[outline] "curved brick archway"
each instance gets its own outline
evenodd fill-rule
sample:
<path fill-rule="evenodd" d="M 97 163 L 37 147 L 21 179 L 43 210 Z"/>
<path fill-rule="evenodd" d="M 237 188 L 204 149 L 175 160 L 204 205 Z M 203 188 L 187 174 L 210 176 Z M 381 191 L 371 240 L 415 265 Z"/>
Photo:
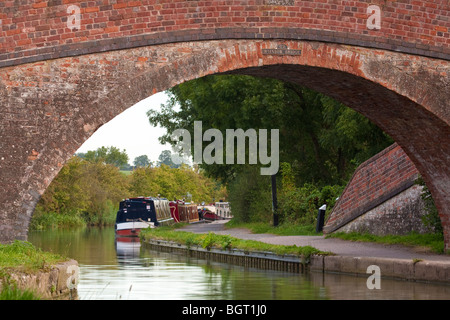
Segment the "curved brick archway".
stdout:
<path fill-rule="evenodd" d="M 448 86 L 449 65 L 446 61 L 385 51 L 316 42 L 268 40 L 227 40 L 159 45 L 39 62 L 0 69 L 0 93 L 3 118 L 1 167 L 2 173 L 2 241 L 26 237 L 28 223 L 38 199 L 63 164 L 96 129 L 130 106 L 152 94 L 165 90 L 181 82 L 216 73 L 235 73 L 273 77 L 305 85 L 334 97 L 367 116 L 393 137 L 408 154 L 425 177 L 437 201 L 446 230 L 446 240 L 448 245 L 448 202 L 447 191 L 450 187 L 449 156 L 450 118 L 446 103 L 449 97 Z M 302 55 L 282 55 L 264 54 L 265 49 L 278 48 L 281 44 Z"/>
<path fill-rule="evenodd" d="M 0 3 L 0 201 L 0 242 L 26 238 L 29 220 L 39 197 L 71 154 L 100 126 L 128 107 L 154 93 L 165 90 L 179 83 L 209 74 L 230 72 L 260 76 L 269 76 L 305 85 L 334 97 L 365 115 L 393 137 L 408 155 L 425 178 L 436 200 L 445 229 L 446 248 L 450 250 L 450 174 L 449 170 L 450 148 L 449 81 L 450 36 L 449 5 L 447 0 L 398 1 L 370 0 L 355 1 L 333 0 L 316 2 L 304 0 L 250 0 L 245 5 L 240 1 L 184 1 L 144 0 L 130 1 L 112 0 L 90 1 L 54 0 L 5 0 Z M 264 49 L 276 49 L 281 44 L 299 55 L 264 51 Z M 374 11 L 367 10 L 373 5 L 379 10 L 379 27 L 372 17 Z M 79 23 L 78 29 L 69 28 L 68 22 Z M 72 5 L 76 6 L 80 12 L 66 10 Z"/>

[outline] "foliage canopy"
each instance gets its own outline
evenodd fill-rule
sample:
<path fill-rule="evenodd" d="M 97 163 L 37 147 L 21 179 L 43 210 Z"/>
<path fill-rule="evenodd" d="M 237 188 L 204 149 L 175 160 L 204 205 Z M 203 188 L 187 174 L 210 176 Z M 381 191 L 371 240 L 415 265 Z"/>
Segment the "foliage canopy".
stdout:
<path fill-rule="evenodd" d="M 194 121 L 202 121 L 202 130 L 211 128 L 218 129 L 223 133 L 228 129 L 280 129 L 280 173 L 277 178 L 281 184 L 279 191 L 279 212 L 283 221 L 309 224 L 314 222 L 318 207 L 326 202 L 329 209 L 334 203 L 357 166 L 392 143 L 392 139 L 362 115 L 327 96 L 294 84 L 271 79 L 231 75 L 216 75 L 201 78 L 181 84 L 169 90 L 169 99 L 159 112 L 152 110 L 148 112 L 149 122 L 167 129 L 167 133 L 159 138 L 162 143 L 177 144 L 170 138 L 175 129 L 188 129 L 194 139 Z M 245 165 L 213 164 L 199 164 L 200 168 L 208 175 L 227 184 L 229 198 L 234 216 L 243 221 L 270 221 L 272 212 L 270 181 L 268 177 L 260 176 L 255 166 Z"/>
<path fill-rule="evenodd" d="M 344 184 L 358 165 L 392 143 L 391 139 L 366 118 L 336 101 L 319 93 L 293 84 L 271 79 L 229 75 L 230 76 L 209 76 L 181 84 L 169 90 L 169 99 L 159 112 L 153 110 L 147 111 L 150 123 L 167 129 L 167 133 L 160 138 L 161 143 L 177 143 L 170 138 L 175 129 L 188 129 L 193 140 L 194 121 L 202 121 L 203 130 L 214 128 L 223 132 L 227 129 L 280 129 L 280 162 L 290 163 L 295 174 L 296 184 L 312 183 L 322 186 L 329 184 Z M 239 165 L 203 165 L 199 166 L 213 177 L 229 183 L 243 167 Z"/>

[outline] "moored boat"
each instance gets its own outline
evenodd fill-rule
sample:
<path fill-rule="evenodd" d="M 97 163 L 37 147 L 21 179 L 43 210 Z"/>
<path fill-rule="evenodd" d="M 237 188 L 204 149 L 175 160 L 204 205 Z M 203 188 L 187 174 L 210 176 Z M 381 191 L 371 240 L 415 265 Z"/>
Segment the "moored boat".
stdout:
<path fill-rule="evenodd" d="M 178 200 L 176 201 L 172 201 L 169 203 L 170 209 L 173 219 L 177 222 L 186 222 L 190 223 L 199 221 L 199 217 L 197 207 L 197 205 L 192 203 L 187 203 L 183 201 Z"/>
<path fill-rule="evenodd" d="M 205 220 L 219 220 L 223 219 L 210 209 L 205 207 L 198 210 L 200 216 Z"/>
<path fill-rule="evenodd" d="M 228 219 L 232 218 L 230 207 L 229 203 L 220 201 L 215 203 L 215 214 L 219 217 L 223 219 Z"/>
<path fill-rule="evenodd" d="M 167 199 L 154 198 L 150 197 L 140 197 L 136 198 L 129 198 L 120 202 L 119 211 L 117 212 L 115 228 L 117 236 L 137 236 L 142 229 L 156 227 L 161 225 L 170 224 L 174 222 L 170 212 L 168 201 Z"/>

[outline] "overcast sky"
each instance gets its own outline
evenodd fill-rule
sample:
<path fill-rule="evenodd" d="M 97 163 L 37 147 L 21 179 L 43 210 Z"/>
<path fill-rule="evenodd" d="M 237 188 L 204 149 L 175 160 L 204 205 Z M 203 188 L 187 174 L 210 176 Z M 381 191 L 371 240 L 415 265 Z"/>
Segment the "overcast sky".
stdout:
<path fill-rule="evenodd" d="M 153 127 L 149 122 L 145 112 L 151 109 L 160 109 L 160 105 L 166 102 L 168 96 L 163 92 L 153 95 L 128 109 L 98 129 L 80 148 L 77 152 L 86 152 L 90 150 L 95 150 L 102 146 L 108 147 L 115 146 L 121 150 L 125 149 L 129 157 L 129 164 L 132 165 L 135 157 L 146 154 L 152 162 L 156 162 L 161 151 L 168 149 L 171 150 L 170 146 L 164 146 L 159 143 L 158 139 L 161 135 L 165 134 L 166 130 L 158 127 Z"/>

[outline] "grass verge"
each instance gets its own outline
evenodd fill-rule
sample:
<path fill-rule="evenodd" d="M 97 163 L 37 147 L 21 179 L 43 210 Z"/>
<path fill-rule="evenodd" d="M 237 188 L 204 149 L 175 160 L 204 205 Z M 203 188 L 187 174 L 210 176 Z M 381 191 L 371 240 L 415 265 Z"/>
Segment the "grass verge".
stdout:
<path fill-rule="evenodd" d="M 439 234 L 424 234 L 412 233 L 405 235 L 393 235 L 379 236 L 366 233 L 359 233 L 355 232 L 347 233 L 339 232 L 337 233 L 333 233 L 326 236 L 328 238 L 337 238 L 345 240 L 367 242 L 371 242 L 394 245 L 392 244 L 400 245 L 404 245 L 408 246 L 419 247 L 435 253 L 444 254 L 444 242 L 443 235 Z"/>
<path fill-rule="evenodd" d="M 306 258 L 313 254 L 325 255 L 331 253 L 327 252 L 323 252 L 311 246 L 307 246 L 299 247 L 295 245 L 291 246 L 281 245 L 274 245 L 252 240 L 246 240 L 240 239 L 226 235 L 220 235 L 212 233 L 204 234 L 197 234 L 189 232 L 174 230 L 174 227 L 161 227 L 157 228 L 141 230 L 140 237 L 145 241 L 147 239 L 171 241 L 185 245 L 188 247 L 196 245 L 206 248 L 231 249 L 231 248 L 240 249 L 247 251 L 261 251 L 272 252 L 278 254 L 291 254 L 301 256 Z"/>
<path fill-rule="evenodd" d="M 30 273 L 38 271 L 46 270 L 55 264 L 67 260 L 67 258 L 61 256 L 50 252 L 45 252 L 28 242 L 16 240 L 14 243 L 5 245 L 0 244 L 0 276 L 3 275 L 10 270 L 16 270 L 21 272 Z"/>
<path fill-rule="evenodd" d="M 19 289 L 15 286 L 8 284 L 1 288 L 0 293 L 0 300 L 41 300 L 41 298 L 31 290 L 23 290 Z"/>
<path fill-rule="evenodd" d="M 11 278 L 11 274 L 16 273 L 26 273 L 31 274 L 40 271 L 46 271 L 52 266 L 67 259 L 59 255 L 47 252 L 45 252 L 28 242 L 20 241 L 16 241 L 11 244 L 6 245 L 0 244 L 0 300 L 38 300 L 41 298 L 32 291 L 17 288 L 16 284 Z"/>
<path fill-rule="evenodd" d="M 279 235 L 304 235 L 313 236 L 322 235 L 322 233 L 316 233 L 315 230 L 316 226 L 312 225 L 284 224 L 282 224 L 276 227 L 267 223 L 261 222 L 255 222 L 245 223 L 236 221 L 233 219 L 226 223 L 225 228 L 229 229 L 236 228 L 242 228 L 249 229 L 253 233 L 259 234 L 262 233 L 267 233 Z"/>
<path fill-rule="evenodd" d="M 338 238 L 351 241 L 372 242 L 386 244 L 393 244 L 417 247 L 434 253 L 443 254 L 444 252 L 444 239 L 442 234 L 420 234 L 413 232 L 406 235 L 394 235 L 378 236 L 366 233 L 359 233 L 355 232 L 349 233 L 340 232 L 326 235 L 327 238 Z M 314 225 L 283 224 L 277 227 L 261 222 L 244 223 L 235 221 L 233 218 L 224 226 L 228 229 L 237 228 L 244 228 L 249 230 L 253 233 L 269 233 L 279 235 L 300 235 L 313 236 L 323 235 L 323 233 L 316 233 Z"/>

